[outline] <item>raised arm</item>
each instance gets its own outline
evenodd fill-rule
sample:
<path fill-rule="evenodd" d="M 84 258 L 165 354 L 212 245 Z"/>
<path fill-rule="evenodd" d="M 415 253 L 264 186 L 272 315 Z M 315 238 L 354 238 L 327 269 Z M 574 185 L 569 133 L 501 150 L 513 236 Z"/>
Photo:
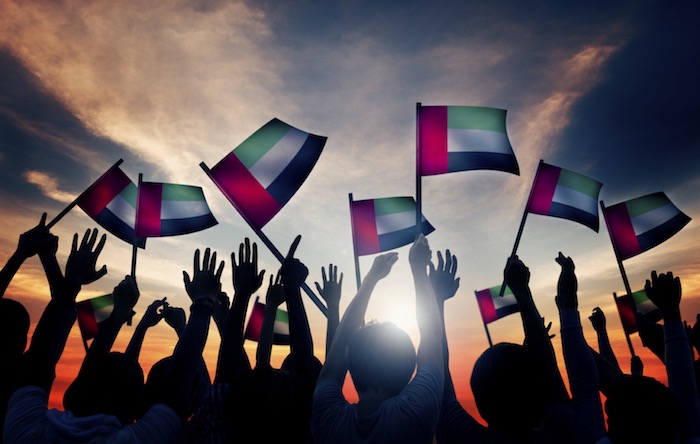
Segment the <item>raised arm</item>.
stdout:
<path fill-rule="evenodd" d="M 327 381 L 342 386 L 347 372 L 347 349 L 354 334 L 362 325 L 369 300 L 376 285 L 380 280 L 387 276 L 398 259 L 398 253 L 391 252 L 376 257 L 370 270 L 363 281 L 358 292 L 346 310 L 340 322 L 330 350 L 318 379 L 318 385 Z"/>
<path fill-rule="evenodd" d="M 339 323 L 339 305 L 342 289 L 343 273 L 338 277 L 337 265 L 329 264 L 328 271 L 328 279 L 324 267 L 322 267 L 322 279 L 323 287 L 316 281 L 315 285 L 321 297 L 325 300 L 327 308 L 326 352 L 328 356 L 333 339 Z"/>
<path fill-rule="evenodd" d="M 74 234 L 71 252 L 67 261 L 65 278 L 61 287 L 48 304 L 33 334 L 31 344 L 22 361 L 19 384 L 23 386 L 30 385 L 36 385 L 49 392 L 55 377 L 55 367 L 63 352 L 69 333 L 76 318 L 75 299 L 83 284 L 94 282 L 106 273 L 106 267 L 102 267 L 99 271 L 95 271 L 95 265 L 106 239 L 104 234 L 97 243 L 98 230 L 87 230 L 78 247 L 78 235 Z"/>
<path fill-rule="evenodd" d="M 194 257 L 194 271 L 192 277 L 185 271 L 182 272 L 186 291 L 192 302 L 190 309 L 190 318 L 176 347 L 169 368 L 167 378 L 172 389 L 169 393 L 169 397 L 166 401 L 181 415 L 188 411 L 191 393 L 197 372 L 198 366 L 192 364 L 201 361 L 216 297 L 221 291 L 221 285 L 220 281 L 224 266 L 223 260 L 217 267 L 216 253 L 211 254 L 210 249 L 206 248 L 200 268 L 200 251 L 196 250 Z"/>
<path fill-rule="evenodd" d="M 669 387 L 676 397 L 680 405 L 683 428 L 683 438 L 687 440 L 700 438 L 700 401 L 698 395 L 693 365 L 693 355 L 680 314 L 680 304 L 682 292 L 680 279 L 671 272 L 657 276 L 657 272 L 652 270 L 651 279 L 646 281 L 645 290 L 649 298 L 661 311 L 664 322 L 664 331 L 666 343 L 665 358 Z"/>
<path fill-rule="evenodd" d="M 527 345 L 545 364 L 549 375 L 547 379 L 549 381 L 550 397 L 551 401 L 568 401 L 568 395 L 558 368 L 554 351 L 548 331 L 534 302 L 529 285 L 530 273 L 528 267 L 516 256 L 509 259 L 504 272 L 506 283 L 512 291 L 518 303 Z"/>
<path fill-rule="evenodd" d="M 605 359 L 619 371 L 621 371 L 618 361 L 612 349 L 606 327 L 606 320 L 604 312 L 599 307 L 595 307 L 589 319 L 597 335 L 599 352 L 601 357 Z"/>
<path fill-rule="evenodd" d="M 577 279 L 574 273 L 574 264 L 571 258 L 565 257 L 560 253 L 556 260 L 562 268 L 558 284 L 556 302 L 560 314 L 562 343 L 565 363 L 571 388 L 574 412 L 575 435 L 583 442 L 596 443 L 605 437 L 606 433 L 599 393 L 598 375 L 593 355 L 584 338 L 578 310 L 577 291 Z"/>
<path fill-rule="evenodd" d="M 100 353 L 109 353 L 121 328 L 129 319 L 132 315 L 133 309 L 137 302 L 139 297 L 139 290 L 133 277 L 127 275 L 114 289 L 112 294 L 114 302 L 113 309 L 108 318 L 101 323 L 99 331 L 90 346 L 89 354 Z"/>
<path fill-rule="evenodd" d="M 151 327 L 155 326 L 164 318 L 164 314 L 169 305 L 164 297 L 162 300 L 155 300 L 146 310 L 142 318 L 136 327 L 134 332 L 125 352 L 125 355 L 130 359 L 137 362 L 140 354 L 146 331 Z"/>
<path fill-rule="evenodd" d="M 269 367 L 274 335 L 274 326 L 277 309 L 284 301 L 284 289 L 281 282 L 281 274 L 278 272 L 276 276 L 270 275 L 269 284 L 266 295 L 266 302 L 265 311 L 260 333 L 256 355 L 256 368 Z"/>
<path fill-rule="evenodd" d="M 231 254 L 234 295 L 231 307 L 225 322 L 220 348 L 215 381 L 219 383 L 229 382 L 243 372 L 250 371 L 250 363 L 243 347 L 244 339 L 244 325 L 246 313 L 251 296 L 262 284 L 265 270 L 258 272 L 258 255 L 257 244 L 253 243 L 251 248 L 250 240 L 247 238 L 239 245 L 238 264 L 235 254 Z"/>
<path fill-rule="evenodd" d="M 280 271 L 289 317 L 291 359 L 294 364 L 310 368 L 311 362 L 314 358 L 313 351 L 313 341 L 305 309 L 301 297 L 301 288 L 308 274 L 308 268 L 300 261 L 293 257 L 301 239 L 300 235 L 294 239 Z"/>

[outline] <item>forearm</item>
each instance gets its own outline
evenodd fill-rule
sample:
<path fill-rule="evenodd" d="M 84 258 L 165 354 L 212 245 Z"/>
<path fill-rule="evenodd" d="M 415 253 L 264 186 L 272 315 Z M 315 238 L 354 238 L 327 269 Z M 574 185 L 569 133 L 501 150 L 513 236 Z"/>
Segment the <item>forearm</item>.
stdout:
<path fill-rule="evenodd" d="M 225 323 L 223 331 L 217 365 L 216 375 L 215 379 L 217 383 L 228 382 L 233 375 L 246 370 L 250 370 L 250 364 L 243 348 L 244 336 L 244 326 L 245 316 L 251 295 L 235 294 L 234 298 Z"/>
<path fill-rule="evenodd" d="M 608 335 L 607 331 L 604 327 L 601 331 L 597 331 L 598 344 L 599 352 L 602 358 L 603 358 L 611 364 L 621 372 L 621 368 L 612 348 Z"/>
<path fill-rule="evenodd" d="M 287 305 L 289 318 L 290 338 L 290 348 L 291 352 L 296 358 L 300 362 L 313 357 L 313 342 L 307 317 L 303 303 L 301 299 L 300 287 L 291 287 L 285 286 L 285 298 Z"/>
<path fill-rule="evenodd" d="M 135 362 L 138 362 L 139 357 L 142 346 L 145 336 L 148 327 L 141 323 L 139 323 L 136 328 L 132 337 L 126 349 L 125 354 L 128 358 Z"/>
<path fill-rule="evenodd" d="M 336 332 L 338 327 L 339 321 L 339 308 L 338 304 L 328 304 L 327 311 L 327 320 L 326 343 L 326 357 L 329 352 Z"/>
<path fill-rule="evenodd" d="M 44 254 L 40 251 L 39 257 L 45 272 L 49 286 L 52 298 L 58 294 L 63 283 L 63 275 L 58 263 L 55 254 Z"/>
<path fill-rule="evenodd" d="M 276 315 L 277 307 L 266 305 L 266 307 L 262 324 L 256 355 L 256 367 L 261 367 L 270 366 L 270 360 L 273 342 L 274 332 L 274 324 Z"/>
<path fill-rule="evenodd" d="M 91 343 L 89 351 L 91 353 L 109 353 L 111 350 L 122 326 L 126 321 L 126 319 L 121 320 L 118 316 L 114 316 L 114 311 L 107 319 L 100 324 L 100 328 L 98 333 Z"/>
<path fill-rule="evenodd" d="M 697 390 L 693 364 L 693 354 L 683 325 L 679 318 L 667 319 L 665 315 L 664 330 L 666 342 L 665 356 L 669 387 L 679 401 L 683 421 L 685 438 L 691 438 L 700 437 L 700 401 L 697 395 Z"/>
<path fill-rule="evenodd" d="M 24 261 L 26 259 L 17 252 L 15 252 L 10 258 L 4 267 L 0 271 L 0 297 L 4 296 L 6 290 L 14 276 L 17 272 Z"/>
<path fill-rule="evenodd" d="M 412 271 L 416 296 L 416 307 L 417 323 L 421 338 L 417 355 L 419 367 L 422 363 L 429 363 L 440 369 L 444 368 L 443 342 L 444 330 L 440 315 L 440 311 L 426 272 L 425 266 L 412 266 Z"/>

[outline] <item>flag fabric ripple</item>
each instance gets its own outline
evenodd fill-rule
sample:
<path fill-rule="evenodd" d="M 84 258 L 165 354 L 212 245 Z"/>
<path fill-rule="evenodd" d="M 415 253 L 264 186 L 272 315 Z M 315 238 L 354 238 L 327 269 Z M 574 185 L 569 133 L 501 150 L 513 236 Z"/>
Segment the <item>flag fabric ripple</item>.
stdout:
<path fill-rule="evenodd" d="M 136 186 L 116 164 L 96 181 L 77 199 L 76 204 L 105 229 L 120 239 L 133 245 L 134 243 L 141 248 L 145 248 L 145 238 L 136 238 L 135 227 L 137 192 Z"/>
<path fill-rule="evenodd" d="M 112 295 L 110 294 L 89 299 L 76 303 L 77 319 L 81 334 L 84 340 L 88 340 L 94 338 L 99 331 L 99 324 L 110 316 L 114 304 Z"/>
<path fill-rule="evenodd" d="M 176 184 L 149 182 L 141 182 L 138 191 L 136 218 L 136 234 L 140 237 L 155 237 L 179 235 L 199 231 L 213 226 L 218 223 L 209 209 L 201 187 Z"/>
<path fill-rule="evenodd" d="M 355 254 L 359 256 L 373 254 L 391 250 L 412 243 L 416 236 L 416 203 L 413 197 L 390 197 L 365 200 L 353 201 L 351 207 L 351 215 Z M 422 224 L 421 231 L 425 236 L 434 231 L 434 227 L 422 216 Z"/>
<path fill-rule="evenodd" d="M 501 285 L 474 292 L 476 297 L 479 308 L 484 324 L 488 324 L 499 319 L 520 311 L 519 306 L 510 288 L 507 286 L 502 297 L 499 296 Z"/>
<path fill-rule="evenodd" d="M 535 214 L 545 215 L 567 219 L 583 224 L 597 232 L 599 230 L 598 199 L 602 183 L 572 171 L 541 162 L 538 168 L 526 211 Z"/>
<path fill-rule="evenodd" d="M 272 219 L 291 198 L 307 178 L 319 158 L 327 138 L 302 131 L 274 118 L 246 139 L 209 171 L 209 175 L 222 192 L 252 226 L 259 229 Z"/>
<path fill-rule="evenodd" d="M 245 339 L 249 339 L 255 341 L 259 341 L 263 321 L 266 308 L 266 304 L 260 302 L 256 298 L 245 332 Z M 278 308 L 276 312 L 273 330 L 273 344 L 282 345 L 290 345 L 288 312 Z"/>
<path fill-rule="evenodd" d="M 657 192 L 617 204 L 603 209 L 611 239 L 620 260 L 627 259 L 650 249 L 669 239 L 684 227 L 692 219 L 677 208 L 663 192 Z"/>
<path fill-rule="evenodd" d="M 420 106 L 418 119 L 419 131 L 420 176 L 434 175 L 452 172 L 483 169 L 503 171 L 518 175 L 519 167 L 508 137 L 505 124 L 506 110 L 492 108 L 471 106 Z"/>

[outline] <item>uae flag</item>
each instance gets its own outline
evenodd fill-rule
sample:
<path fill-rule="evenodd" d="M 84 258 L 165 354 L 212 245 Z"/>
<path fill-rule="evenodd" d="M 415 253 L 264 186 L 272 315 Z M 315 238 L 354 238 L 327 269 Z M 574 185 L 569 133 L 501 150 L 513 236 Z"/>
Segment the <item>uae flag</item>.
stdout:
<path fill-rule="evenodd" d="M 416 236 L 416 203 L 413 197 L 390 197 L 365 200 L 351 201 L 351 217 L 355 254 L 359 256 L 373 254 L 391 250 L 412 243 Z M 422 219 L 421 231 L 425 236 L 434 231 L 434 227 L 421 215 Z"/>
<path fill-rule="evenodd" d="M 657 322 L 661 320 L 662 316 L 660 310 L 648 297 L 645 290 L 640 290 L 632 293 L 632 300 L 634 304 L 636 312 L 644 316 L 653 322 Z"/>
<path fill-rule="evenodd" d="M 657 192 L 608 207 L 603 207 L 603 211 L 607 224 L 609 233 L 616 252 L 620 260 L 627 259 L 650 249 L 658 245 L 671 237 L 683 228 L 691 219 L 674 205 L 663 192 Z"/>
<path fill-rule="evenodd" d="M 550 216 L 567 219 L 583 224 L 597 232 L 599 228 L 598 203 L 598 198 L 602 183 L 580 174 L 542 162 L 540 162 L 526 210 L 530 213 Z"/>
<path fill-rule="evenodd" d="M 209 176 L 231 203 L 254 228 L 259 229 L 272 219 L 293 196 L 308 176 L 316 163 L 326 142 L 326 137 L 310 134 L 289 125 L 275 118 L 255 132 L 212 168 L 208 172 Z"/>
<path fill-rule="evenodd" d="M 637 321 L 636 320 L 636 311 L 633 299 L 626 295 L 624 295 L 615 299 L 616 304 L 623 328 L 624 332 L 628 335 L 632 334 L 638 331 Z"/>
<path fill-rule="evenodd" d="M 259 341 L 265 312 L 266 308 L 265 304 L 260 302 L 256 298 L 245 332 L 245 339 L 249 339 L 255 341 Z M 282 345 L 290 345 L 288 312 L 278 308 L 276 312 L 273 330 L 273 344 Z"/>
<path fill-rule="evenodd" d="M 517 161 L 507 135 L 505 122 L 506 110 L 492 108 L 471 106 L 421 106 L 418 111 L 420 172 L 421 176 L 435 175 L 452 172 L 483 169 L 503 171 L 518 175 L 519 171 Z"/>
<path fill-rule="evenodd" d="M 99 331 L 99 325 L 110 316 L 114 304 L 112 295 L 108 294 L 76 303 L 77 319 L 81 334 L 84 340 L 88 340 L 94 338 Z"/>
<path fill-rule="evenodd" d="M 77 198 L 76 204 L 101 226 L 120 239 L 130 244 L 145 248 L 145 237 L 136 238 L 135 227 L 137 192 L 136 186 L 119 167 L 120 161 L 110 169 Z"/>
<path fill-rule="evenodd" d="M 148 182 L 141 182 L 138 191 L 136 218 L 136 234 L 140 237 L 157 237 L 178 235 L 190 233 L 208 228 L 218 223 L 209 209 L 201 187 L 185 185 Z"/>
<path fill-rule="evenodd" d="M 476 297 L 479 308 L 484 324 L 488 324 L 499 319 L 514 313 L 519 312 L 519 307 L 517 301 L 510 288 L 506 287 L 502 297 L 499 296 L 501 285 L 474 292 Z"/>

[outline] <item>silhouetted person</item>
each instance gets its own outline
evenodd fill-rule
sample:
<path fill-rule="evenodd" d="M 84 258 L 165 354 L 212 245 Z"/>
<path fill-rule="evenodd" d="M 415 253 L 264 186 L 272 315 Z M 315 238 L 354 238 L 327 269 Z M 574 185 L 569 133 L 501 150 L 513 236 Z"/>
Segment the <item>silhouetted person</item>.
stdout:
<path fill-rule="evenodd" d="M 377 283 L 387 275 L 398 258 L 396 253 L 384 254 L 377 257 L 354 299 L 348 307 L 338 328 L 329 353 L 320 375 L 314 396 L 312 431 L 317 443 L 363 442 L 392 443 L 432 442 L 440 410 L 444 378 L 443 346 L 443 333 L 438 306 L 427 273 L 431 253 L 426 238 L 421 234 L 411 248 L 409 257 L 416 293 L 416 311 L 421 340 L 416 356 L 412 342 L 406 333 L 391 323 L 362 325 L 369 299 Z M 341 390 L 348 370 L 359 395 L 359 403 L 348 404 Z M 417 363 L 415 377 L 411 378 Z"/>
<path fill-rule="evenodd" d="M 338 277 L 337 265 L 329 264 L 328 271 L 328 278 L 324 267 L 322 267 L 322 287 L 318 282 L 314 282 L 319 294 L 326 303 L 327 311 L 326 348 L 326 357 L 328 354 L 336 331 L 339 323 L 339 305 L 342 291 L 343 273 Z"/>

